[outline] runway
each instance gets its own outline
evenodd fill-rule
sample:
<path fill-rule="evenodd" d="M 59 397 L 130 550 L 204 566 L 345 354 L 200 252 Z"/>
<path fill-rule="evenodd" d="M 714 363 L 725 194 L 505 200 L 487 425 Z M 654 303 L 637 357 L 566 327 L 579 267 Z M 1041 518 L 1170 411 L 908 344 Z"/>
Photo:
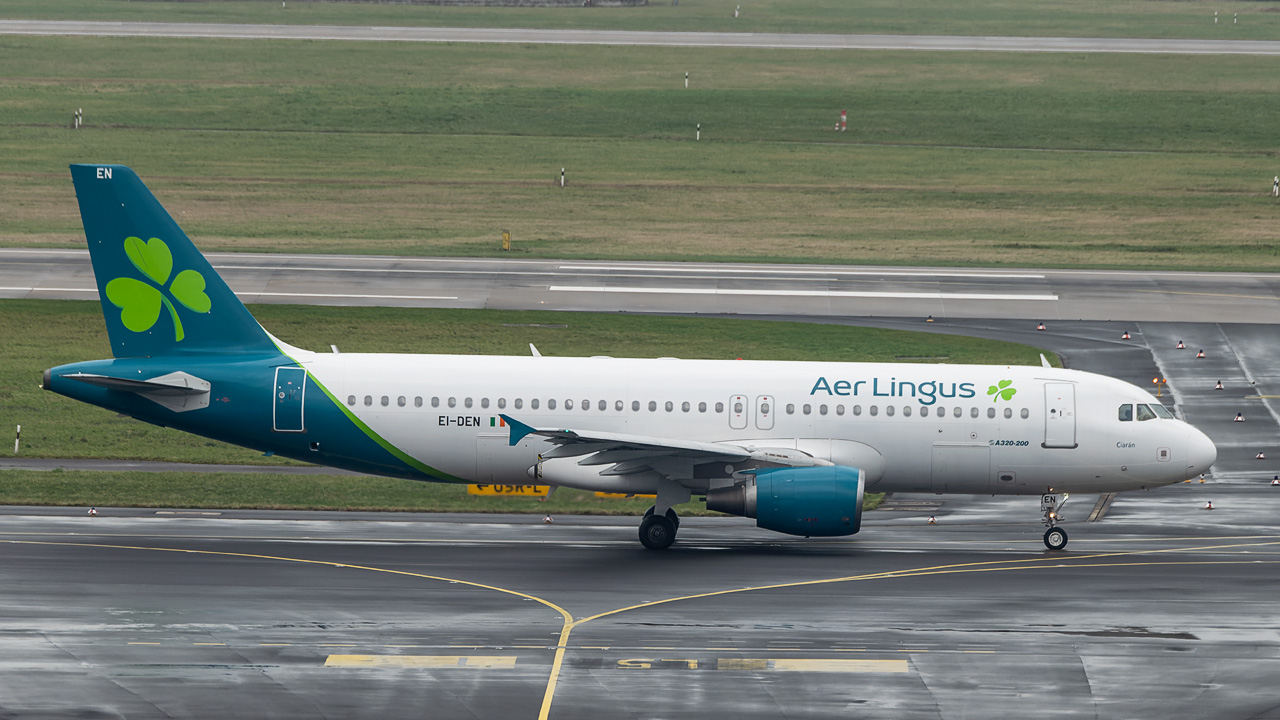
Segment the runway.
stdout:
<path fill-rule="evenodd" d="M 72 35 L 150 37 L 487 43 L 517 43 L 792 49 L 1105 53 L 1206 54 L 1280 55 L 1280 42 L 1197 39 L 1064 38 L 1060 37 L 985 37 L 908 35 L 681 32 L 490 28 L 371 27 L 324 25 L 259 25 L 239 24 L 7 20 L 0 21 L 0 35 Z"/>
<path fill-rule="evenodd" d="M 95 518 L 6 507 L 0 517 L 0 594 L 6 609 L 0 641 L 0 712 L 6 717 L 400 717 L 562 718 L 703 716 L 710 708 L 727 717 L 1146 717 L 1155 706 L 1168 718 L 1278 717 L 1273 682 L 1280 670 L 1280 614 L 1273 600 L 1280 542 L 1272 520 L 1280 490 L 1264 498 L 1255 487 L 1213 487 L 1217 511 L 1199 511 L 1202 486 L 1182 485 L 1152 493 L 1120 496 L 1102 522 L 1074 526 L 1070 552 L 1045 553 L 1031 501 L 950 498 L 935 527 L 924 524 L 922 511 L 876 511 L 856 539 L 824 541 L 779 537 L 736 519 L 685 519 L 679 544 L 666 553 L 645 552 L 635 542 L 634 518 L 563 518 L 549 527 L 530 517 L 419 516 L 387 518 L 231 511 L 216 518 L 158 516 L 152 511 L 111 511 Z M 1074 517 L 1083 519 L 1097 498 L 1081 498 Z"/>
<path fill-rule="evenodd" d="M 237 253 L 208 253 L 209 260 L 243 301 L 251 303 L 615 311 L 670 313 L 860 317 L 902 317 L 1103 320 L 1123 321 L 1274 323 L 1280 321 L 1280 274 L 900 267 L 528 260 Z M 0 249 L 0 298 L 97 298 L 87 250 Z"/>

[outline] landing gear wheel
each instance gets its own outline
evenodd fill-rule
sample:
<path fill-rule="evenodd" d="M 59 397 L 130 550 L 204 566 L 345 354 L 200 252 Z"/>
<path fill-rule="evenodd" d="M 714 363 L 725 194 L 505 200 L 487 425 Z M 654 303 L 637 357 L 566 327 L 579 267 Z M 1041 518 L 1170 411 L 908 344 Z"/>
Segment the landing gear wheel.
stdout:
<path fill-rule="evenodd" d="M 1044 535 L 1044 542 L 1047 548 L 1051 550 L 1062 550 L 1066 545 L 1068 541 L 1068 536 L 1065 530 L 1059 527 L 1050 527 Z"/>
<path fill-rule="evenodd" d="M 647 513 L 639 527 L 639 539 L 646 548 L 653 550 L 662 550 L 668 548 L 676 540 L 677 526 L 667 517 Z"/>
<path fill-rule="evenodd" d="M 669 508 L 666 514 L 666 516 L 673 524 L 677 531 L 679 530 L 680 520 L 673 508 Z M 657 506 L 650 506 L 646 511 L 644 515 L 646 518 L 654 514 L 655 508 Z"/>

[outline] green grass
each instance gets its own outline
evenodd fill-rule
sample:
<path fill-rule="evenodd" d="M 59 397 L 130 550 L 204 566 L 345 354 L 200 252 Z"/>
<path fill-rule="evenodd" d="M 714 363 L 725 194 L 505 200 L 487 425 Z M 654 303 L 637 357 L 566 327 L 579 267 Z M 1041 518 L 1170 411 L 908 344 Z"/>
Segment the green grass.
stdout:
<path fill-rule="evenodd" d="M 641 515 L 654 501 L 644 498 L 596 498 L 592 492 L 558 488 L 546 502 L 534 498 L 467 495 L 467 486 L 416 482 L 396 479 L 260 474 L 164 472 L 160 473 L 38 471 L 0 470 L 0 505 L 33 505 L 130 507 L 445 512 Z M 675 507 L 680 516 L 720 516 L 707 510 L 701 501 L 695 500 Z M 884 495 L 872 493 L 865 496 L 864 509 L 873 511 Z"/>
<path fill-rule="evenodd" d="M 275 335 L 295 346 L 322 350 L 333 342 L 346 352 L 414 352 L 527 355 L 530 341 L 546 355 L 642 357 L 743 358 L 767 360 L 893 361 L 900 357 L 945 356 L 953 363 L 1036 364 L 1038 350 L 1022 345 L 961 337 L 849 327 L 757 321 L 572 313 L 376 308 L 331 308 L 267 305 L 252 308 L 255 316 Z M 100 306 L 92 302 L 0 300 L 0 323 L 7 335 L 0 347 L 0 428 L 23 425 L 21 457 L 143 459 L 209 463 L 299 464 L 170 429 L 158 428 L 44 391 L 37 386 L 46 367 L 109 356 Z M 530 327 L 526 324 L 563 325 L 567 327 Z"/>
<path fill-rule="evenodd" d="M 132 164 L 204 249 L 496 256 L 500 230 L 511 230 L 518 257 L 1280 270 L 1280 204 L 1268 197 L 1280 147 L 1271 125 L 1280 114 L 1280 82 L 1270 57 L 859 52 L 144 39 L 0 37 L 0 207 L 0 246 L 80 247 L 83 241 L 66 163 L 99 161 Z M 76 106 L 85 108 L 86 128 L 75 133 L 64 126 Z M 841 107 L 851 111 L 849 133 L 830 131 Z M 569 187 L 555 187 L 560 167 L 568 168 Z M 693 88 L 683 90 L 683 71 L 693 69 Z M 691 140 L 696 123 L 703 123 L 703 142 Z"/>
<path fill-rule="evenodd" d="M 1035 0 L 916 0 L 906 3 L 889 0 L 728 0 L 687 0 L 677 7 L 669 0 L 651 0 L 650 6 L 629 8 L 494 8 L 434 7 L 386 4 L 289 1 L 285 9 L 273 0 L 253 2 L 125 2 L 121 0 L 5 0 L 0 6 L 0 18 L 123 20 L 173 22 L 242 22 L 253 23 L 558 28 L 735 32 L 855 33 L 1227 38 L 1236 39 L 1272 39 L 1280 35 L 1280 22 L 1264 2 L 1154 2 L 1138 0 Z M 732 18 L 735 5 L 744 8 L 739 18 Z M 1221 13 L 1221 23 L 1213 24 L 1213 11 Z M 1233 12 L 1241 15 L 1240 24 L 1230 22 Z"/>

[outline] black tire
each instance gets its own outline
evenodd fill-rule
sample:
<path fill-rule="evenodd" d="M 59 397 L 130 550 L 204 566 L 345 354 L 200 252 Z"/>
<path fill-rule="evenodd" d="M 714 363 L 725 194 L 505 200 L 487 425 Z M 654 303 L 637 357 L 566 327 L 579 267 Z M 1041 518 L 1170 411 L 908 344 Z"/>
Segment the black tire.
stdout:
<path fill-rule="evenodd" d="M 1044 542 L 1047 548 L 1051 550 L 1060 550 L 1064 549 L 1068 541 L 1068 536 L 1065 530 L 1060 527 L 1052 527 L 1045 532 L 1044 537 Z"/>
<path fill-rule="evenodd" d="M 639 528 L 639 538 L 644 547 L 651 550 L 662 550 L 671 546 L 676 539 L 677 528 L 668 518 L 649 514 L 642 521 Z"/>
<path fill-rule="evenodd" d="M 666 516 L 674 525 L 677 531 L 679 530 L 680 520 L 673 508 L 669 508 L 666 514 Z M 651 505 L 644 514 L 646 518 L 654 514 L 656 506 Z"/>

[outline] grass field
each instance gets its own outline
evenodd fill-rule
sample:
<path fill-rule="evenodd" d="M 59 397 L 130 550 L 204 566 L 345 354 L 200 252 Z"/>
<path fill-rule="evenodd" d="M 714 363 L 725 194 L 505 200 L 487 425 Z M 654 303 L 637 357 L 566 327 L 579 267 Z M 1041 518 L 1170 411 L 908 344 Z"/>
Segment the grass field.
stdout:
<path fill-rule="evenodd" d="M 289 1 L 284 9 L 274 0 L 251 2 L 128 2 L 121 0 L 6 0 L 0 4 L 0 18 L 128 20 L 137 21 L 555 28 L 744 32 L 859 33 L 1115 37 L 1169 37 L 1273 39 L 1280 35 L 1280 22 L 1267 2 L 1154 2 L 1139 0 L 911 0 L 750 0 L 686 0 L 678 6 L 670 0 L 652 0 L 646 8 L 481 8 L 412 6 L 388 4 Z M 740 17 L 733 18 L 734 6 L 742 6 Z M 1220 13 L 1221 22 L 1213 24 L 1214 10 Z M 1240 14 L 1240 23 L 1232 23 L 1233 12 Z"/>
<path fill-rule="evenodd" d="M 337 342 L 344 352 L 420 352 L 528 355 L 531 341 L 546 355 L 645 357 L 666 356 L 792 360 L 891 361 L 906 357 L 943 357 L 954 363 L 1037 364 L 1039 351 L 1028 346 L 953 336 L 795 323 L 572 313 L 376 308 L 326 308 L 266 305 L 253 307 L 254 314 L 273 334 L 298 347 L 320 349 Z M 39 389 L 42 371 L 55 365 L 109 356 L 99 304 L 80 301 L 32 301 L 0 300 L 0 327 L 5 328 L 6 340 L 0 344 L 0 429 L 23 425 L 21 457 L 148 459 L 212 463 L 297 464 L 289 461 L 126 418 Z M 527 327 L 529 323 L 565 327 Z"/>
<path fill-rule="evenodd" d="M 467 495 L 467 486 L 427 483 L 396 479 L 256 474 L 169 472 L 165 473 L 34 471 L 7 470 L 0 473 L 0 505 L 59 505 L 66 506 L 320 510 L 580 514 L 607 515 L 640 515 L 654 502 L 647 498 L 598 498 L 591 492 L 560 488 L 548 499 Z M 697 499 L 675 507 L 680 516 L 718 516 Z M 863 508 L 870 511 L 879 505 L 884 494 L 867 493 Z"/>
<path fill-rule="evenodd" d="M 132 164 L 205 249 L 493 256 L 500 230 L 511 229 L 517 253 L 533 257 L 787 261 L 905 264 L 1280 269 L 1280 203 L 1269 197 L 1270 178 L 1280 170 L 1274 119 L 1280 116 L 1280 85 L 1271 57 L 764 51 L 701 49 L 0 37 L 0 155 L 0 245 L 79 247 L 82 240 L 66 163 L 104 161 Z M 73 108 L 85 108 L 86 128 L 76 133 L 65 127 Z M 841 107 L 851 111 L 849 133 L 830 131 Z M 568 168 L 568 188 L 555 187 L 560 167 Z M 682 89 L 685 70 L 692 70 L 692 89 Z"/>

